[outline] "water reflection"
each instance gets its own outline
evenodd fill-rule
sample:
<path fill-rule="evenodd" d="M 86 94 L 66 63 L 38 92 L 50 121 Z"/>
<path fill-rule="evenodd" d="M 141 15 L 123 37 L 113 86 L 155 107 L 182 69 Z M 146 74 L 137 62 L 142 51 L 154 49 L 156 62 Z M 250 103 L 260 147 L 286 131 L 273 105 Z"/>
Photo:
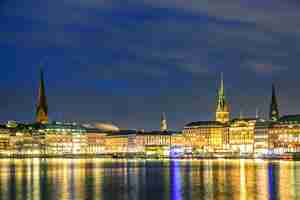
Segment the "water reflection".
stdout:
<path fill-rule="evenodd" d="M 191 199 L 218 199 L 222 200 L 233 199 L 300 199 L 300 192 L 298 189 L 300 186 L 300 162 L 284 161 L 240 160 L 154 160 L 150 161 L 132 160 L 86 159 L 0 159 L 0 199 L 34 200 L 49 199 L 93 199 L 97 200 L 118 199 L 124 200 L 159 199 L 184 200 Z"/>

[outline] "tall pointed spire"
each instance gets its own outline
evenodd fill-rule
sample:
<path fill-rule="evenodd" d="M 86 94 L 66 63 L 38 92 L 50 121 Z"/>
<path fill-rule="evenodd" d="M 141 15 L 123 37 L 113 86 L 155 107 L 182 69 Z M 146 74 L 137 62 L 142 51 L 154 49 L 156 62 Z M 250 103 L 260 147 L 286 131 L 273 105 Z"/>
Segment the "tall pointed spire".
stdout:
<path fill-rule="evenodd" d="M 168 126 L 167 128 L 167 122 L 165 113 L 162 113 L 160 125 L 160 131 L 167 131 Z"/>
<path fill-rule="evenodd" d="M 272 86 L 272 94 L 270 107 L 270 111 L 269 116 L 270 120 L 275 121 L 277 121 L 279 118 L 279 111 L 277 101 L 275 87 L 273 83 Z"/>
<path fill-rule="evenodd" d="M 229 120 L 229 109 L 228 105 L 226 101 L 225 94 L 224 83 L 223 72 L 221 75 L 221 80 L 220 87 L 218 93 L 217 105 L 216 114 L 216 121 L 218 121 L 222 123 L 227 123 Z"/>
<path fill-rule="evenodd" d="M 224 80 L 223 73 L 221 73 L 221 81 L 220 92 L 220 96 L 221 94 L 224 98 L 225 97 L 224 84 Z"/>
<path fill-rule="evenodd" d="M 45 87 L 44 78 L 43 68 L 41 66 L 40 71 L 40 79 L 39 88 L 38 99 L 36 111 L 36 122 L 39 123 L 48 123 L 48 108 L 47 99 L 45 91 Z"/>

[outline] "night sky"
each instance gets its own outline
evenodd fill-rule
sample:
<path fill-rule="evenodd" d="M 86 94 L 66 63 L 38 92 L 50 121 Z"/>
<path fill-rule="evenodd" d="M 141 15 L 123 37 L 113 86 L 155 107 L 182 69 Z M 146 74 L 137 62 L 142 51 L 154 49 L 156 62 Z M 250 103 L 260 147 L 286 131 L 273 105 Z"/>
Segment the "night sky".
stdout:
<path fill-rule="evenodd" d="M 266 116 L 268 112 L 272 81 L 276 84 L 281 115 L 300 113 L 299 77 L 300 73 L 300 6 L 299 0 L 140 0 L 116 0 L 112 1 L 100 0 L 0 0 L 0 63 L 1 67 L 0 92 L 0 120 L 3 124 L 8 120 L 30 122 L 34 119 L 40 63 L 44 65 L 49 108 L 50 119 L 57 121 L 98 122 L 113 122 L 123 128 L 135 128 L 158 129 L 161 112 L 166 112 L 170 129 L 181 129 L 187 122 L 213 119 L 216 101 L 216 94 L 221 72 L 224 72 L 227 99 L 229 101 L 233 117 L 237 117 L 241 111 L 244 116 L 254 116 L 256 108 L 260 109 L 261 116 Z"/>

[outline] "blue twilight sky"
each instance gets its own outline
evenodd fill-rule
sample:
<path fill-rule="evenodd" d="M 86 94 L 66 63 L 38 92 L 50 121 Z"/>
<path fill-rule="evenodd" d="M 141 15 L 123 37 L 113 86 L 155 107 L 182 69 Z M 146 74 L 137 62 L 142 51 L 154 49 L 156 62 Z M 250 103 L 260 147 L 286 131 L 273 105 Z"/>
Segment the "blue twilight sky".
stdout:
<path fill-rule="evenodd" d="M 216 92 L 219 83 L 220 73 L 224 72 L 227 97 L 230 103 L 233 116 L 238 116 L 241 110 L 245 116 L 254 116 L 256 108 L 259 108 L 261 115 L 265 117 L 269 107 L 271 82 L 276 84 L 281 114 L 300 113 L 300 95 L 299 91 L 300 77 L 300 4 L 298 0 L 144 0 L 28 0 L 24 1 L 10 0 L 0 0 L 0 53 L 1 57 L 0 102 L 0 121 L 15 120 L 29 122 L 33 120 L 38 80 L 38 67 L 41 62 L 44 66 L 50 115 L 51 120 L 84 122 L 91 121 L 113 122 L 121 127 L 134 128 L 158 129 L 161 112 L 166 112 L 170 128 L 179 129 L 186 123 L 191 121 L 212 119 L 215 108 Z"/>

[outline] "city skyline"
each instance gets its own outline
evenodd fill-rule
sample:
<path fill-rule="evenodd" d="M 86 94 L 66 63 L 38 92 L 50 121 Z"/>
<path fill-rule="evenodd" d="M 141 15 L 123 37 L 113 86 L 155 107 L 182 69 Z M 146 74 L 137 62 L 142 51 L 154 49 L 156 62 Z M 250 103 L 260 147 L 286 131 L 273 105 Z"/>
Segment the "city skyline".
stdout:
<path fill-rule="evenodd" d="M 44 72 L 44 68 L 40 66 L 39 70 L 40 72 L 39 76 L 38 93 L 36 101 L 36 107 L 35 120 L 30 122 L 31 123 L 35 121 L 37 123 L 46 123 L 58 121 L 55 119 L 51 119 L 51 110 L 50 113 L 50 118 L 49 120 L 48 105 L 48 99 L 46 90 Z M 216 107 L 215 106 L 216 113 L 215 117 L 205 120 L 214 120 L 219 121 L 223 123 L 227 123 L 229 121 L 233 119 L 245 117 L 246 116 L 242 116 L 241 111 L 239 116 L 232 116 L 231 113 L 230 101 L 229 104 L 225 93 L 226 84 L 224 84 L 224 76 L 221 72 L 219 87 L 217 90 Z M 280 117 L 280 113 L 278 107 L 276 91 L 276 88 L 273 82 L 271 89 L 270 107 L 267 117 L 261 117 L 265 115 L 260 115 L 258 108 L 256 108 L 255 112 L 255 116 L 249 116 L 257 119 L 257 117 L 264 118 L 267 120 L 277 121 Z M 166 115 L 163 111 L 160 120 L 160 130 L 164 129 L 167 130 L 167 124 L 163 125 L 162 123 L 166 123 Z M 65 122 L 81 122 L 76 120 L 74 121 L 66 120 L 62 120 Z M 120 127 L 124 129 L 128 129 L 128 127 Z M 137 126 L 131 129 L 138 129 Z M 90 123 L 86 121 L 80 123 Z M 111 124 L 116 122 L 110 121 Z M 145 128 L 140 128 L 142 131 Z M 97 121 L 90 121 L 95 123 Z M 159 129 L 156 127 L 152 129 Z M 108 122 L 107 120 L 103 122 Z M 181 126 L 178 130 L 182 128 Z"/>
<path fill-rule="evenodd" d="M 164 199 L 169 200 L 214 199 L 300 199 L 300 125 L 300 77 L 300 0 L 97 0 L 0 0 L 0 95 L 0 199 L 86 199 L 90 200 L 115 199 L 133 200 Z"/>
<path fill-rule="evenodd" d="M 123 127 L 152 129 L 157 126 L 161 112 L 166 112 L 170 127 L 178 129 L 189 121 L 210 119 L 214 117 L 216 91 L 221 70 L 225 73 L 226 89 L 233 116 L 238 116 L 241 111 L 246 116 L 254 116 L 257 107 L 264 118 L 268 116 L 270 97 L 270 85 L 275 82 L 278 92 L 278 102 L 282 114 L 291 113 L 300 113 L 298 103 L 300 95 L 296 86 L 300 83 L 298 76 L 300 70 L 298 66 L 300 41 L 298 21 L 293 19 L 299 18 L 299 4 L 294 1 L 285 2 L 274 0 L 266 2 L 255 1 L 245 2 L 229 0 L 226 7 L 222 1 L 187 2 L 163 0 L 118 2 L 86 1 L 61 1 L 55 0 L 45 3 L 38 3 L 32 0 L 21 3 L 14 0 L 3 0 L 1 4 L 0 16 L 2 21 L 0 43 L 2 77 L 0 81 L 0 92 L 5 97 L 0 100 L 1 122 L 13 119 L 30 122 L 34 120 L 38 66 L 42 59 L 47 75 L 47 91 L 52 108 L 51 117 L 59 121 L 113 121 Z"/>

